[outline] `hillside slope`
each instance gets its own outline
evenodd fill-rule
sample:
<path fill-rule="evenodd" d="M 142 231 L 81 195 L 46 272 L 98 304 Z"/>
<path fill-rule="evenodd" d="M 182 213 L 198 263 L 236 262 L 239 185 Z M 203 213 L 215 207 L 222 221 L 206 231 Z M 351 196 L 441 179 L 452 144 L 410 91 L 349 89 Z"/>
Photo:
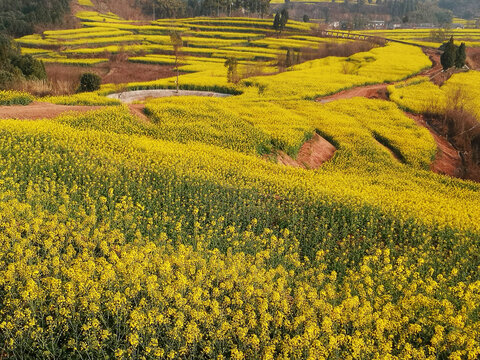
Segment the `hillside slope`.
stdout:
<path fill-rule="evenodd" d="M 5 32 L 10 35 L 16 36 L 28 34 L 33 32 L 35 25 L 42 23 L 51 24 L 62 22 L 64 15 L 70 11 L 69 0 L 4 0 L 0 2 L 0 31 Z"/>

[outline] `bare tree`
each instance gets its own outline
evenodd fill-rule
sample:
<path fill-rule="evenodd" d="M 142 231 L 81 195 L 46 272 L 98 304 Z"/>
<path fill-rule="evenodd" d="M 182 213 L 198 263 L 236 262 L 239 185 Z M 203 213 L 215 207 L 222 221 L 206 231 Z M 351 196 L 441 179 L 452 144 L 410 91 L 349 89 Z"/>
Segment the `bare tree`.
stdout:
<path fill-rule="evenodd" d="M 234 57 L 228 57 L 225 62 L 224 65 L 227 69 L 227 81 L 230 83 L 237 83 L 239 79 L 238 80 L 237 68 L 238 64 L 238 60 Z"/>
<path fill-rule="evenodd" d="M 181 35 L 178 31 L 172 31 L 170 34 L 170 38 L 174 53 L 175 59 L 176 81 L 176 91 L 178 94 L 179 90 L 179 59 L 181 56 L 181 50 L 183 46 L 183 41 Z"/>

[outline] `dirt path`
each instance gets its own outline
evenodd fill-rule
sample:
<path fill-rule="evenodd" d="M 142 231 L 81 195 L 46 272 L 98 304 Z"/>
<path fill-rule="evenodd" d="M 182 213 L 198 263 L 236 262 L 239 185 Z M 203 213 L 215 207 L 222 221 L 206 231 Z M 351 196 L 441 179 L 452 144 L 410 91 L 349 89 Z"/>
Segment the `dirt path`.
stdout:
<path fill-rule="evenodd" d="M 107 95 L 107 97 L 120 100 L 121 101 L 128 104 L 137 101 L 142 101 L 151 98 L 173 97 L 176 96 L 191 96 L 214 97 L 227 97 L 231 96 L 230 94 L 218 93 L 210 91 L 179 90 L 178 92 L 172 89 L 155 89 L 151 90 L 140 90 L 128 91 L 117 93 Z"/>
<path fill-rule="evenodd" d="M 85 112 L 102 108 L 102 106 L 75 106 L 59 105 L 47 103 L 41 103 L 35 102 L 25 106 L 20 105 L 16 106 L 0 106 L 0 119 L 37 119 L 54 118 L 66 112 Z"/>
<path fill-rule="evenodd" d="M 318 102 L 323 103 L 327 103 L 338 100 L 346 99 L 350 99 L 356 97 L 364 97 L 372 99 L 382 99 L 387 100 L 388 98 L 387 87 L 391 84 L 384 83 L 382 84 L 378 84 L 359 87 L 354 88 L 345 90 L 335 94 L 317 99 Z"/>
<path fill-rule="evenodd" d="M 387 87 L 396 83 L 381 83 L 383 84 L 378 84 L 356 87 L 339 92 L 332 95 L 317 99 L 318 102 L 323 103 L 344 99 L 350 99 L 356 97 L 365 97 L 371 99 L 381 99 L 388 100 L 388 94 Z M 440 56 L 437 51 L 429 49 L 425 49 L 424 52 L 431 59 L 433 66 L 422 71 L 416 76 L 427 76 L 436 81 L 442 83 L 437 83 L 437 85 L 441 85 L 446 80 L 445 76 L 440 76 L 442 73 L 442 67 L 440 61 Z"/>
<path fill-rule="evenodd" d="M 466 51 L 467 51 L 467 64 L 470 69 L 479 70 L 480 70 L 480 48 L 474 47 L 468 47 Z"/>
<path fill-rule="evenodd" d="M 52 119 L 69 112 L 78 112 L 82 113 L 103 108 L 105 106 L 75 106 L 59 105 L 47 103 L 38 103 L 36 102 L 25 106 L 20 105 L 16 106 L 0 106 L 0 119 L 38 120 L 41 119 Z M 144 113 L 144 104 L 129 104 L 130 113 L 137 116 L 141 121 L 150 122 L 150 120 Z"/>

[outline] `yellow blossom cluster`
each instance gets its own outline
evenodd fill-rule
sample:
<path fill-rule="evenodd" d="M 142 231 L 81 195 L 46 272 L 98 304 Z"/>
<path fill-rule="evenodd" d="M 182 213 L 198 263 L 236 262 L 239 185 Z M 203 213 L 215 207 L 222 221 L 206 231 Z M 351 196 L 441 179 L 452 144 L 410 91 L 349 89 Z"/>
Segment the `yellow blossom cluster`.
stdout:
<path fill-rule="evenodd" d="M 476 71 L 469 71 L 467 72 L 455 74 L 440 87 L 423 78 L 418 79 L 418 81 L 412 81 L 389 86 L 390 98 L 400 106 L 410 111 L 417 113 L 429 113 L 444 114 L 447 109 L 464 109 L 480 119 L 480 88 L 479 84 L 480 78 L 480 72 Z"/>
<path fill-rule="evenodd" d="M 477 359 L 480 355 L 480 206 L 480 185 L 431 173 L 428 168 L 436 153 L 436 144 L 427 130 L 419 127 L 392 102 L 359 98 L 324 103 L 307 100 L 356 85 L 405 79 L 431 64 L 420 49 L 394 43 L 346 58 L 327 58 L 298 65 L 281 74 L 251 78 L 237 85 L 226 82 L 222 56 L 234 52 L 261 53 L 263 48 L 234 38 L 230 33 L 266 34 L 272 20 L 235 18 L 160 20 L 150 25 L 139 25 L 106 13 L 82 12 L 77 17 L 90 25 L 88 29 L 52 31 L 23 41 L 103 41 L 133 37 L 165 46 L 166 31 L 171 27 L 197 28 L 188 43 L 222 55 L 218 58 L 185 58 L 180 79 L 182 88 L 216 90 L 238 95 L 225 98 L 176 97 L 147 100 L 146 111 L 152 122 L 140 121 L 123 104 L 95 93 L 41 99 L 54 103 L 106 105 L 101 109 L 81 114 L 69 113 L 52 120 L 0 120 L 0 358 L 88 359 Z M 301 145 L 316 132 L 337 147 L 333 158 L 315 170 L 286 167 L 260 156 L 281 150 L 295 157 Z M 421 110 L 421 94 L 440 92 L 475 75 L 457 75 L 434 92 L 423 77 L 390 87 L 392 99 L 403 107 Z M 292 45 L 315 42 L 304 33 L 311 25 L 291 22 L 286 39 L 271 40 L 264 54 L 278 54 L 283 42 Z M 175 87 L 173 78 L 124 85 L 130 89 Z M 145 55 L 137 61 L 171 61 L 171 55 Z M 226 36 L 209 39 L 216 26 Z M 116 91 L 119 87 L 106 85 L 100 94 Z M 131 50 L 148 45 L 134 43 Z"/>
<path fill-rule="evenodd" d="M 33 101 L 34 97 L 28 93 L 24 92 L 8 90 L 0 90 L 0 105 L 27 105 Z"/>
<path fill-rule="evenodd" d="M 435 144 L 392 104 L 381 101 L 356 99 L 326 104 L 287 101 L 270 104 L 239 99 L 187 99 L 158 99 L 151 104 L 159 119 L 153 123 L 141 123 L 120 106 L 80 115 L 66 115 L 51 121 L 0 121 L 0 265 L 0 340 L 8 357 L 101 357 L 118 358 L 313 359 L 366 357 L 425 358 L 444 356 L 475 358 L 478 353 L 478 250 L 480 225 L 478 219 L 479 185 L 445 178 L 421 170 Z M 329 135 L 339 146 L 334 160 L 316 172 L 290 168 L 265 161 L 251 151 L 231 149 L 227 143 L 244 140 L 229 137 L 240 130 L 252 134 L 252 144 L 276 133 L 265 118 L 256 120 L 246 110 L 257 111 L 264 106 L 276 119 L 287 116 L 296 121 L 281 124 L 286 137 L 297 125 Z M 198 118 L 214 112 L 200 137 L 180 143 L 173 127 L 167 133 L 163 117 Z M 373 137 L 373 131 L 390 137 L 405 154 L 406 165 L 393 158 Z M 425 150 L 408 153 L 408 138 L 425 141 Z M 220 144 L 213 135 L 219 121 L 224 121 Z M 198 114 L 184 105 L 187 100 L 196 101 Z M 235 127 L 243 121 L 250 130 Z"/>

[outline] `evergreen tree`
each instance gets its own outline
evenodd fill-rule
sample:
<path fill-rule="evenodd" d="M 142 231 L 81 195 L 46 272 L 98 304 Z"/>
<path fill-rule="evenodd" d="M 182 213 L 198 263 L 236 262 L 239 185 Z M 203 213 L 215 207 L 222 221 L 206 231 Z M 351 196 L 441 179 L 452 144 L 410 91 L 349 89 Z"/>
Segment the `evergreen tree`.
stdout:
<path fill-rule="evenodd" d="M 17 36 L 21 36 L 32 33 L 36 24 L 60 23 L 65 15 L 69 10 L 69 0 L 0 0 L 0 30 L 10 35 Z"/>
<path fill-rule="evenodd" d="M 462 68 L 466 63 L 466 48 L 465 43 L 462 43 L 458 48 L 456 52 L 455 66 L 458 68 Z"/>
<path fill-rule="evenodd" d="M 280 14 L 278 13 L 276 13 L 274 18 L 273 27 L 276 31 L 279 31 L 280 29 Z"/>
<path fill-rule="evenodd" d="M 43 62 L 35 59 L 30 55 L 26 55 L 21 55 L 13 56 L 10 61 L 12 65 L 20 69 L 25 77 L 25 78 L 30 79 L 38 79 L 40 80 L 48 78 L 46 72 Z"/>
<path fill-rule="evenodd" d="M 280 32 L 284 29 L 289 17 L 288 12 L 288 11 L 285 7 L 280 13 L 276 13 L 274 18 L 273 27 L 276 30 Z"/>
<path fill-rule="evenodd" d="M 289 19 L 289 14 L 287 9 L 285 8 L 283 9 L 282 9 L 280 17 L 280 30 L 283 30 L 285 27 Z"/>
<path fill-rule="evenodd" d="M 442 55 L 441 56 L 441 63 L 444 70 L 446 70 L 454 66 L 455 64 L 456 56 L 457 52 L 454 43 L 453 35 L 445 45 L 444 43 L 444 51 Z"/>

